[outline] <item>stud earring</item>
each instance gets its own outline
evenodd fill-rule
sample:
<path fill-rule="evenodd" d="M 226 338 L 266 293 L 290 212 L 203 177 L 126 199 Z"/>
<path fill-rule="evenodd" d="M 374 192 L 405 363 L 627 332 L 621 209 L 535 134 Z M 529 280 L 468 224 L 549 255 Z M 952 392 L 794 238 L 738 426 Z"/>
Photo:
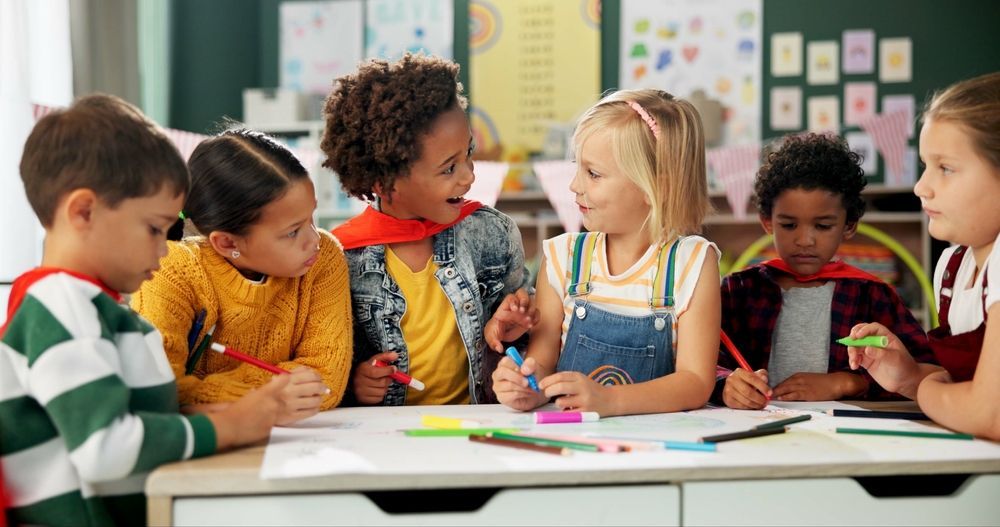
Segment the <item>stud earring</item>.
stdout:
<path fill-rule="evenodd" d="M 231 254 L 231 255 L 233 259 L 237 259 L 239 258 L 241 254 L 240 251 L 236 250 L 233 250 Z"/>

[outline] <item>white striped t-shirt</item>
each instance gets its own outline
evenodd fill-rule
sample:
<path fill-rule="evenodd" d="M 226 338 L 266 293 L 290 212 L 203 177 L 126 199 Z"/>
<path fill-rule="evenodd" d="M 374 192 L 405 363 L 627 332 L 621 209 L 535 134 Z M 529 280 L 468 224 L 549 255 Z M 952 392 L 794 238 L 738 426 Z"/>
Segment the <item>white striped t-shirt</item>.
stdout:
<path fill-rule="evenodd" d="M 640 259 L 620 275 L 613 275 L 608 271 L 606 251 L 606 234 L 600 233 L 596 246 L 597 256 L 591 270 L 591 292 L 587 297 L 588 302 L 613 313 L 631 316 L 644 316 L 651 313 L 649 303 L 653 279 L 657 269 L 658 244 L 650 246 Z M 696 285 L 709 247 L 713 250 L 717 262 L 720 255 L 717 245 L 699 236 L 687 236 L 681 242 L 675 256 L 674 286 L 675 308 L 678 318 L 686 311 Z M 574 300 L 566 291 L 569 284 L 568 262 L 570 250 L 577 237 L 585 233 L 567 233 L 545 241 L 543 248 L 546 263 L 545 272 L 550 285 L 554 288 L 562 301 L 564 309 L 562 332 L 563 345 L 573 316 Z M 677 342 L 677 318 L 674 322 L 674 347 Z"/>

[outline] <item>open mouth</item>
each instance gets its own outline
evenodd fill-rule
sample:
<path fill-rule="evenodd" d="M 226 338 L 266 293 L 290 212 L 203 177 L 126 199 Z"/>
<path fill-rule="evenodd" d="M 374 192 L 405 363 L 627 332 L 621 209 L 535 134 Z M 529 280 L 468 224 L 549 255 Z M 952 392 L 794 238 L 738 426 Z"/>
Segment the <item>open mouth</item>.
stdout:
<path fill-rule="evenodd" d="M 457 204 L 461 203 L 464 199 L 464 195 L 459 195 L 461 196 L 450 197 L 445 200 L 450 204 Z"/>

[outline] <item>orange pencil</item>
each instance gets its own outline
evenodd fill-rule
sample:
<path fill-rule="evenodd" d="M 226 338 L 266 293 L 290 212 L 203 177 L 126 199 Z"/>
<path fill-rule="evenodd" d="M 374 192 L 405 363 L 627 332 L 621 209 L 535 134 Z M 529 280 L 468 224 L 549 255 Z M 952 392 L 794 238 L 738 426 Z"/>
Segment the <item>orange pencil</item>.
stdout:
<path fill-rule="evenodd" d="M 738 350 L 725 332 L 724 330 L 720 330 L 720 338 L 730 354 L 737 362 L 741 367 L 752 373 L 754 370 L 751 368 L 746 360 Z"/>

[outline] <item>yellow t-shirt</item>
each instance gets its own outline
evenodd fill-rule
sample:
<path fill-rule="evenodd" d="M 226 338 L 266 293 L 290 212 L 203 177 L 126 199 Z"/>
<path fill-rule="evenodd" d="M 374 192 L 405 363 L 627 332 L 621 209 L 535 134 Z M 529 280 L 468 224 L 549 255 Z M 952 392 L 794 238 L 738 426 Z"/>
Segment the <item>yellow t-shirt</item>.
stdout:
<path fill-rule="evenodd" d="M 420 391 L 407 387 L 406 405 L 468 404 L 470 400 L 469 388 L 468 357 L 458 327 L 453 307 L 435 276 L 438 267 L 431 257 L 424 269 L 414 272 L 390 249 L 386 248 L 386 263 L 388 271 L 396 281 L 407 303 L 407 308 L 401 320 L 401 329 L 409 357 L 409 375 L 425 383 L 425 390 Z"/>

